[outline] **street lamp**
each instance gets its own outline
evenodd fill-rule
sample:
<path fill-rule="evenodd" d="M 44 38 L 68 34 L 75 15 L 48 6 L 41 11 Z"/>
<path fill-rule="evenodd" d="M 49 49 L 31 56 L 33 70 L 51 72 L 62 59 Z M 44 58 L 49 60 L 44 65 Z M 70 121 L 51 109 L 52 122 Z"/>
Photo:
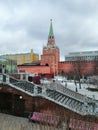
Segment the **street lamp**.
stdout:
<path fill-rule="evenodd" d="M 76 87 L 76 92 L 78 92 L 77 85 Z"/>
<path fill-rule="evenodd" d="M 22 99 L 23 98 L 20 94 L 19 98 Z"/>
<path fill-rule="evenodd" d="M 93 113 L 95 110 L 95 95 L 92 95 L 92 101 Z"/>

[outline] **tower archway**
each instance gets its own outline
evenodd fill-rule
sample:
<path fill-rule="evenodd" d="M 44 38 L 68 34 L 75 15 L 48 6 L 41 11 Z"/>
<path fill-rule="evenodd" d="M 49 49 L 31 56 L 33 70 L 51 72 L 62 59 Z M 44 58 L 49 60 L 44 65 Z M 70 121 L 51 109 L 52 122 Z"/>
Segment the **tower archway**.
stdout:
<path fill-rule="evenodd" d="M 47 64 L 46 62 L 45 66 L 49 66 L 48 62 Z"/>

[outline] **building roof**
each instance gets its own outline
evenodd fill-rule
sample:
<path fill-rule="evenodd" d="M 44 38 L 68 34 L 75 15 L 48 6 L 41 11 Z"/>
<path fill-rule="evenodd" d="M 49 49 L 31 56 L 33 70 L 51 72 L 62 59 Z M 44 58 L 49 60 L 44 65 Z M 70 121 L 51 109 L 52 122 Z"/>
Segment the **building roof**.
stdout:
<path fill-rule="evenodd" d="M 17 64 L 17 61 L 12 59 L 8 59 L 4 56 L 0 56 L 0 62 L 12 62 Z"/>
<path fill-rule="evenodd" d="M 21 64 L 20 66 L 40 66 L 40 61 L 33 61 L 35 62 Z"/>
<path fill-rule="evenodd" d="M 39 55 L 39 54 L 33 52 L 33 49 L 30 50 L 32 51 L 25 53 L 27 52 L 23 53 L 18 53 L 10 54 L 0 55 L 2 56 L 6 56 L 4 57 L 9 56 L 21 56 L 28 55 L 32 54 L 40 56 Z"/>
<path fill-rule="evenodd" d="M 76 52 L 71 52 L 67 55 L 70 56 L 93 56 L 98 55 L 98 50 L 94 51 L 88 51 Z"/>

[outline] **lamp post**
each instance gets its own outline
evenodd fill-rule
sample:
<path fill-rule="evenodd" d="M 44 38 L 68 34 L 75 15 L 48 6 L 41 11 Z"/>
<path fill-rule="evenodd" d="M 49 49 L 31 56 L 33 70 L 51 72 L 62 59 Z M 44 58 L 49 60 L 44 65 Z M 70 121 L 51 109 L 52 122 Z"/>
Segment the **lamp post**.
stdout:
<path fill-rule="evenodd" d="M 78 92 L 77 85 L 76 87 L 76 92 Z"/>
<path fill-rule="evenodd" d="M 2 67 L 2 72 L 4 75 L 5 71 L 5 64 L 3 64 Z"/>
<path fill-rule="evenodd" d="M 12 72 L 12 59 L 11 61 L 11 74 Z"/>
<path fill-rule="evenodd" d="M 92 108 L 93 106 L 92 110 L 93 108 L 92 112 L 95 112 L 95 95 L 92 95 Z"/>

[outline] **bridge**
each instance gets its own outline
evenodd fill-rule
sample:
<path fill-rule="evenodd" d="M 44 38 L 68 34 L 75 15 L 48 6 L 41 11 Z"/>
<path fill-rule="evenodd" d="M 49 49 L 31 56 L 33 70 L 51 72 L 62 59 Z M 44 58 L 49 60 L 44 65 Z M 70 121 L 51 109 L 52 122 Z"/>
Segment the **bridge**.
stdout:
<path fill-rule="evenodd" d="M 81 115 L 86 115 L 97 116 L 98 112 L 98 101 L 86 96 L 80 94 L 67 88 L 59 83 L 53 82 L 49 84 L 45 85 L 46 84 L 41 85 L 37 85 L 26 80 L 17 79 L 9 75 L 5 74 L 0 74 L 0 84 L 4 84 L 16 89 L 33 97 L 42 97 L 59 105 L 72 111 L 77 113 Z"/>

